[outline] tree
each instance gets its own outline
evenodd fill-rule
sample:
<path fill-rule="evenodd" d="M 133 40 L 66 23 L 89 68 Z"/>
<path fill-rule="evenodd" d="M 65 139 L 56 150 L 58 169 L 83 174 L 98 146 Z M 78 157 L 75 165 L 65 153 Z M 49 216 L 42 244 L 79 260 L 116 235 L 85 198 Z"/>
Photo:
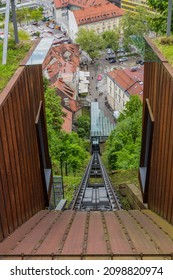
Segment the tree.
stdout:
<path fill-rule="evenodd" d="M 31 14 L 31 19 L 35 21 L 37 21 L 41 20 L 43 16 L 42 15 L 42 10 L 36 9 L 34 10 L 32 10 L 30 16 Z"/>
<path fill-rule="evenodd" d="M 83 115 L 77 118 L 77 132 L 79 136 L 79 137 L 84 138 L 89 138 L 90 134 L 90 117 L 85 115 Z"/>
<path fill-rule="evenodd" d="M 106 48 L 110 48 L 116 52 L 118 50 L 119 46 L 119 36 L 120 38 L 118 30 L 114 31 L 116 30 L 108 30 L 110 31 L 106 31 L 102 33 L 102 37 L 104 41 L 105 47 Z"/>
<path fill-rule="evenodd" d="M 104 43 L 102 37 L 99 35 L 93 30 L 80 29 L 78 33 L 77 34 L 76 43 L 78 43 L 84 51 L 86 51 L 89 55 L 92 60 L 95 58 L 99 57 L 100 53 L 100 50 L 104 49 Z"/>
<path fill-rule="evenodd" d="M 154 29 L 156 33 L 166 34 L 167 25 L 168 7 L 168 2 L 170 5 L 170 0 L 164 0 L 160 1 L 156 0 L 147 0 L 148 5 L 153 9 L 157 12 L 156 13 L 153 18 L 151 22 Z M 171 25 L 171 31 L 173 31 L 173 18 L 172 16 Z"/>
<path fill-rule="evenodd" d="M 130 101 L 126 103 L 126 108 L 123 113 L 121 113 L 116 127 L 111 133 L 106 144 L 107 149 L 106 153 L 107 153 L 108 162 L 112 170 L 113 169 L 128 169 L 137 168 L 139 165 L 139 161 L 141 142 L 141 136 L 142 114 L 142 104 L 138 96 L 131 96 Z"/>
<path fill-rule="evenodd" d="M 147 10 L 144 8 L 140 7 L 136 9 L 137 13 L 128 12 L 123 16 L 121 25 L 123 30 L 123 44 L 126 50 L 127 49 L 132 45 L 135 45 L 139 52 L 143 53 L 144 49 L 144 43 L 143 36 L 148 34 L 151 28 L 150 23 L 150 17 L 151 17 Z"/>
<path fill-rule="evenodd" d="M 62 111 L 61 104 L 61 100 L 59 96 L 57 96 L 56 90 L 48 87 L 45 94 L 46 110 L 47 121 L 52 128 L 56 131 L 59 132 L 63 123 L 63 118 L 64 114 Z"/>
<path fill-rule="evenodd" d="M 72 169 L 75 177 L 76 173 L 76 170 L 80 168 L 85 158 L 86 154 L 86 153 L 81 146 L 80 146 L 76 143 L 71 143 L 73 144 L 69 144 L 68 149 L 68 156 L 67 160 L 68 164 L 72 167 Z"/>

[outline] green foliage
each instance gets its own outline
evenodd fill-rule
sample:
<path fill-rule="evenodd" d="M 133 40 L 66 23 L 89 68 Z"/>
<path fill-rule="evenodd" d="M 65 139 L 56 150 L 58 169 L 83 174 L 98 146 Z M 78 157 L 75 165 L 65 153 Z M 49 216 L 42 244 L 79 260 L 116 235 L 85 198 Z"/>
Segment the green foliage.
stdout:
<path fill-rule="evenodd" d="M 19 41 L 29 41 L 30 39 L 30 37 L 28 33 L 21 29 L 19 30 L 18 31 Z"/>
<path fill-rule="evenodd" d="M 85 115 L 81 115 L 83 116 L 78 117 L 77 122 L 77 132 L 79 136 L 79 137 L 83 138 L 87 138 L 88 139 L 90 135 L 90 117 Z"/>
<path fill-rule="evenodd" d="M 100 53 L 100 50 L 103 50 L 104 46 L 104 42 L 101 36 L 99 35 L 93 30 L 80 29 L 77 35 L 76 42 L 76 43 L 80 44 L 81 48 L 88 53 L 91 59 L 93 59 L 99 57 Z"/>
<path fill-rule="evenodd" d="M 56 93 L 55 89 L 48 87 L 48 81 L 44 78 L 45 98 L 46 111 L 47 129 L 48 135 L 49 149 L 52 161 L 52 165 L 54 174 L 60 174 L 60 161 L 64 169 L 67 165 L 67 173 L 73 171 L 74 176 L 77 170 L 79 170 L 83 165 L 85 157 L 87 159 L 89 155 L 86 149 L 86 143 L 79 137 L 77 133 L 73 132 L 69 134 L 61 130 L 61 129 L 63 123 L 63 119 L 64 113 L 62 112 L 61 101 L 60 97 Z"/>
<path fill-rule="evenodd" d="M 173 46 L 172 48 L 173 42 L 173 36 L 168 36 L 170 37 L 158 38 L 156 39 L 155 42 L 157 46 L 162 53 L 168 61 L 170 65 L 171 64 L 173 67 Z"/>
<path fill-rule="evenodd" d="M 52 128 L 57 132 L 59 132 L 63 123 L 63 113 L 61 109 L 61 100 L 59 96 L 57 94 L 55 89 L 53 88 L 47 88 L 45 95 L 46 105 L 46 111 L 47 121 Z"/>
<path fill-rule="evenodd" d="M 147 0 L 148 5 L 156 11 L 156 12 L 152 20 L 151 21 L 152 26 L 156 33 L 160 34 L 164 34 L 166 33 L 167 23 L 168 8 L 168 4 L 169 0 L 164 0 L 160 1 L 156 0 Z M 171 31 L 173 31 L 173 16 L 172 18 L 171 27 Z"/>
<path fill-rule="evenodd" d="M 43 16 L 42 15 L 42 10 L 38 9 L 34 9 L 36 10 L 32 10 L 30 14 L 32 20 L 37 21 L 41 20 Z"/>
<path fill-rule="evenodd" d="M 129 46 L 133 45 L 132 44 L 136 46 L 139 51 L 142 52 L 144 51 L 144 43 L 143 36 L 148 34 L 150 29 L 151 29 L 150 23 L 150 19 L 151 15 L 148 13 L 147 9 L 140 7 L 136 9 L 137 13 L 134 14 L 133 12 L 128 12 L 123 16 L 121 24 L 123 31 L 124 36 L 123 37 L 123 43 L 124 47 L 128 50 Z"/>
<path fill-rule="evenodd" d="M 23 8 L 23 9 L 16 10 L 16 11 L 17 22 L 19 22 L 21 26 L 21 23 L 25 21 L 29 21 L 32 20 L 37 21 L 41 20 L 43 16 L 42 13 L 42 8 L 34 9 L 27 8 Z"/>
<path fill-rule="evenodd" d="M 4 88 L 8 81 L 12 76 L 17 69 L 21 61 L 25 56 L 29 49 L 31 45 L 28 43 L 23 43 L 15 44 L 14 40 L 10 39 L 8 45 L 8 51 L 7 60 L 7 64 L 5 65 L 0 64 L 0 91 Z M 2 57 L 3 47 L 2 43 L 0 43 L 0 61 L 2 61 Z"/>
<path fill-rule="evenodd" d="M 141 143 L 141 135 L 142 113 L 142 104 L 140 100 L 137 96 L 132 96 L 129 102 L 126 103 L 126 108 L 122 114 L 121 112 L 116 128 L 112 132 L 108 139 L 106 146 L 107 147 L 106 152 L 108 160 L 109 166 L 110 164 L 111 169 L 115 170 L 122 169 L 133 169 L 139 167 L 139 159 Z"/>
<path fill-rule="evenodd" d="M 110 31 L 106 31 L 101 34 L 102 37 L 104 41 L 105 47 L 106 48 L 110 48 L 116 52 L 119 47 L 119 36 L 120 38 L 118 30 L 108 30 Z"/>
<path fill-rule="evenodd" d="M 75 190 L 77 189 L 81 181 L 82 174 L 77 173 L 75 177 L 73 175 L 65 176 L 63 177 L 64 185 L 64 194 L 65 198 L 67 201 L 67 207 L 69 206 L 70 202 L 71 202 L 74 195 Z"/>

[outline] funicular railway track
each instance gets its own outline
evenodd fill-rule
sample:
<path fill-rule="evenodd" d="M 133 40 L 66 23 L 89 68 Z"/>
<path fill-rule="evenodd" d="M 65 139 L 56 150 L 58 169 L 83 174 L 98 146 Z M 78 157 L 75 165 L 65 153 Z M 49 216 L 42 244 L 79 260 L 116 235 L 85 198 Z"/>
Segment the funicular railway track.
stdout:
<path fill-rule="evenodd" d="M 104 165 L 103 165 L 98 151 L 94 151 L 91 159 L 86 169 L 82 180 L 77 191 L 69 208 L 72 210 L 93 211 L 91 210 L 97 211 L 95 210 L 102 211 L 113 211 L 121 209 L 121 207 L 117 197 L 114 191 L 106 171 Z"/>

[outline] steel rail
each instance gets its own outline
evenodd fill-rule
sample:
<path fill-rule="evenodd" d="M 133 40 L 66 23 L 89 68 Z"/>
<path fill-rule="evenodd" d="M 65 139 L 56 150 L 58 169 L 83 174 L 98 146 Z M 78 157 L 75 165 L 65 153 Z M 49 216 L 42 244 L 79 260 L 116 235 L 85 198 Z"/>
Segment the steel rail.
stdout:
<path fill-rule="evenodd" d="M 101 160 L 100 156 L 98 152 L 94 152 L 90 161 L 86 169 L 83 177 L 76 194 L 75 195 L 69 207 L 69 209 L 74 210 L 88 210 L 86 211 L 95 210 L 117 210 L 121 209 L 121 206 L 116 195 L 114 191 L 111 183 L 108 176 L 105 168 Z M 92 175 L 92 177 L 94 176 L 102 178 L 103 182 L 103 186 L 99 188 L 96 187 L 98 186 L 92 186 L 94 187 L 89 186 L 89 179 Z M 91 201 L 89 202 L 84 201 L 85 191 L 88 190 L 92 192 Z M 107 195 L 103 196 L 100 196 L 99 193 L 100 191 L 105 193 Z M 101 198 L 102 202 L 98 205 L 98 201 L 100 201 Z M 105 205 L 104 203 L 102 199 L 105 199 Z"/>
<path fill-rule="evenodd" d="M 94 156 L 94 154 L 93 154 L 91 159 L 88 164 L 85 170 L 85 172 L 82 178 L 81 182 L 75 195 L 74 196 L 74 197 L 69 207 L 69 209 L 73 210 L 76 208 L 77 202 L 78 204 L 79 202 L 81 206 L 81 203 L 85 189 L 86 187 L 86 185 L 89 179 L 89 176 L 93 160 Z M 79 201 L 80 199 L 80 202 Z"/>
<path fill-rule="evenodd" d="M 116 206 L 116 210 L 120 210 L 121 208 L 121 206 L 117 197 L 111 183 L 106 170 L 103 164 L 102 163 L 100 155 L 98 153 L 98 158 L 102 172 L 103 176 L 103 180 L 104 180 L 105 187 L 108 193 L 112 207 L 113 211 L 115 208 Z"/>

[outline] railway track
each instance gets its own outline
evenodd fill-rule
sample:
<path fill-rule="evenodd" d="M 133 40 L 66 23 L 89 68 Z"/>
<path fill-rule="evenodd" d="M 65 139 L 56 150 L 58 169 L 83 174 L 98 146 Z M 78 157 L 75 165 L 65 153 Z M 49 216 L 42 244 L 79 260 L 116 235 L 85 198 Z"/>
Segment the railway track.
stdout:
<path fill-rule="evenodd" d="M 69 207 L 72 210 L 77 210 L 88 211 L 92 210 L 107 211 L 113 211 L 121 209 L 121 206 L 115 193 L 112 186 L 104 166 L 101 160 L 99 153 L 96 151 L 92 153 L 92 157 L 85 171 L 84 175 L 77 191 Z"/>

